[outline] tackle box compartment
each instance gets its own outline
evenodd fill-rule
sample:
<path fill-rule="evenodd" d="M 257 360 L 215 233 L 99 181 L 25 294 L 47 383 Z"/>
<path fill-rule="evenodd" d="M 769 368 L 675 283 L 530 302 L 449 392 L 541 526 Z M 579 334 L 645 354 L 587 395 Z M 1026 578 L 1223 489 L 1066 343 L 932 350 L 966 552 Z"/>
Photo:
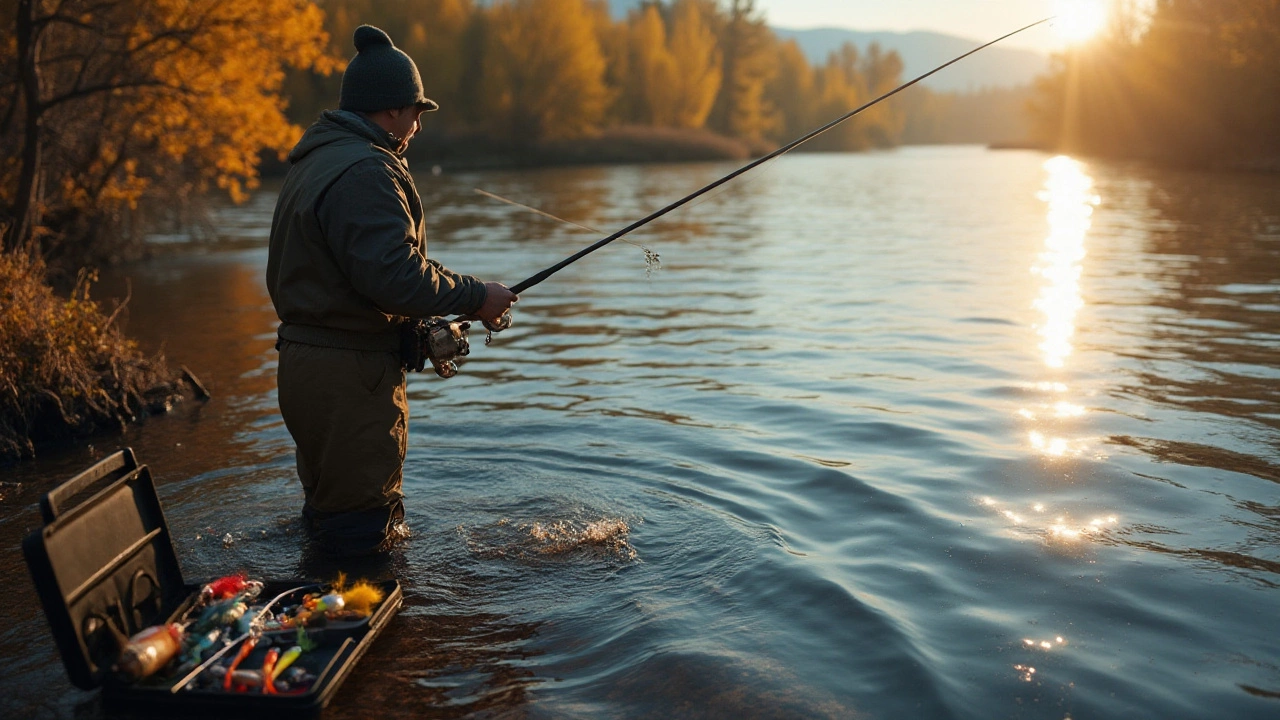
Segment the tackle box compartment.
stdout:
<path fill-rule="evenodd" d="M 104 706 L 109 713 L 150 714 L 223 714 L 230 712 L 249 717 L 314 716 L 322 711 L 362 656 L 399 609 L 403 598 L 398 580 L 375 583 L 383 592 L 383 600 L 365 621 L 325 630 L 317 639 L 318 645 L 295 662 L 318 676 L 305 693 L 267 694 L 194 688 L 176 689 L 177 682 L 152 677 L 136 683 L 122 683 L 111 671 L 122 641 L 143 629 L 177 619 L 194 602 L 201 584 L 184 580 L 149 468 L 138 463 L 131 449 L 120 450 L 49 492 L 40 502 L 44 525 L 24 539 L 23 553 L 71 683 L 85 690 L 101 687 Z M 320 581 L 266 580 L 258 602 L 265 602 L 290 589 L 302 592 L 322 586 Z M 257 647 L 242 667 L 260 667 L 267 648 Z M 96 491 L 84 500 L 72 501 L 92 488 Z"/>

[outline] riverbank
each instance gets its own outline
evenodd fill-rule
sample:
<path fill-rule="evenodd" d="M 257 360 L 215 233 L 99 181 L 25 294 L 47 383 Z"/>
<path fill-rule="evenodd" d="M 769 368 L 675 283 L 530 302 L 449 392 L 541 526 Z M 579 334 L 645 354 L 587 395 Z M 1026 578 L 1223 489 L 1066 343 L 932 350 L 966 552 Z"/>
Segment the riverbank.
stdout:
<path fill-rule="evenodd" d="M 523 145 L 504 144 L 482 135 L 451 135 L 429 129 L 417 135 L 404 155 L 415 169 L 438 167 L 445 171 L 520 169 L 582 165 L 603 165 L 742 160 L 765 154 L 775 148 L 762 142 L 752 143 L 700 129 L 622 126 L 605 130 L 591 137 Z M 264 176 L 284 176 L 289 164 L 270 154 L 263 157 L 261 171 Z"/>
<path fill-rule="evenodd" d="M 40 447 L 121 428 L 147 415 L 166 411 L 182 398 L 182 375 L 170 371 L 162 356 L 147 357 L 119 330 L 118 321 L 126 303 L 120 303 L 108 315 L 89 296 L 95 274 L 82 271 L 67 297 L 60 297 L 47 282 L 44 264 L 20 254 L 0 254 L 0 303 L 7 309 L 0 317 L 0 464 L 32 458 Z M 200 385 L 187 373 L 194 388 Z"/>

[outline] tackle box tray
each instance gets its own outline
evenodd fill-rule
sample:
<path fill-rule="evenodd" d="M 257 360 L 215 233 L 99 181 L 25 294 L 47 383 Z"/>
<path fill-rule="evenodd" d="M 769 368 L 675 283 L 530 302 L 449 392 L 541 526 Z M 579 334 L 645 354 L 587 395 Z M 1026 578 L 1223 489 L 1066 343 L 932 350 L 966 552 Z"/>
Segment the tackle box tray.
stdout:
<path fill-rule="evenodd" d="M 130 685 L 117 680 L 110 669 L 119 654 L 120 640 L 151 626 L 175 620 L 194 602 L 201 584 L 184 580 L 149 469 L 138 463 L 131 448 L 117 452 L 49 492 L 40 502 L 44 525 L 24 539 L 23 550 L 32 578 L 71 682 L 82 689 L 101 687 L 104 706 L 111 713 L 180 715 L 236 713 L 243 717 L 317 716 L 400 607 L 403 597 L 398 580 L 378 582 L 384 598 L 367 619 L 306 632 L 319 645 L 294 662 L 317 676 L 306 692 L 267 694 L 203 689 L 193 682 L 185 689 L 176 689 L 181 674 L 172 678 L 148 678 Z M 264 603 L 291 589 L 298 594 L 319 589 L 323 583 L 313 581 L 266 580 L 259 601 Z M 268 649 L 260 645 L 246 659 L 242 667 L 259 667 Z M 83 501 L 71 502 L 91 488 L 97 491 Z"/>

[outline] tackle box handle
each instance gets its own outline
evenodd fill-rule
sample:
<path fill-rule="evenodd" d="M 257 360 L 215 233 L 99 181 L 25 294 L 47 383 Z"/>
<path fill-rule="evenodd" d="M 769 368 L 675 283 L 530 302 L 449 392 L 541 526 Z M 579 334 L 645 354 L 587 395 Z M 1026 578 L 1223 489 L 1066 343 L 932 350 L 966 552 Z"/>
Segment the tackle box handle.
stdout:
<path fill-rule="evenodd" d="M 46 525 L 53 522 L 68 509 L 65 505 L 67 501 L 99 481 L 111 475 L 122 476 L 136 470 L 139 466 L 132 448 L 125 448 L 104 459 L 70 480 L 58 486 L 45 495 L 40 502 L 41 514 Z"/>

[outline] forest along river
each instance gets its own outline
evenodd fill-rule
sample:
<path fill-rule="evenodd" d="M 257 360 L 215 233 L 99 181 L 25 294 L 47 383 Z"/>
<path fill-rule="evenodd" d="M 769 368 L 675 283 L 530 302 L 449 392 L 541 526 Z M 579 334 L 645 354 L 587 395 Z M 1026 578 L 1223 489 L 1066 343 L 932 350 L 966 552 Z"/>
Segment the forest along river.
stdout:
<path fill-rule="evenodd" d="M 1186 172 L 968 147 L 914 148 L 865 155 L 790 155 L 635 237 L 661 255 L 662 269 L 648 274 L 640 249 L 617 242 L 524 294 L 510 329 L 485 348 L 481 332 L 458 378 L 415 375 L 408 382 L 413 415 L 404 490 L 414 536 L 387 568 L 405 583 L 407 605 L 334 699 L 331 717 L 508 714 L 536 717 L 1253 718 L 1280 716 L 1280 177 Z M 291 442 L 275 408 L 274 315 L 262 283 L 273 193 L 263 191 L 246 206 L 218 210 L 214 228 L 230 240 L 112 271 L 96 296 L 123 296 L 130 278 L 130 332 L 204 378 L 215 397 L 78 449 L 5 471 L 0 532 L 10 599 L 0 606 L 0 715 L 67 718 L 99 714 L 94 695 L 70 688 L 21 560 L 20 539 L 38 524 L 38 496 L 82 467 L 126 444 L 154 469 L 185 573 L 292 577 L 327 572 L 303 551 Z M 478 187 L 595 228 L 615 229 L 733 169 L 724 163 L 423 175 L 433 255 L 451 267 L 513 284 L 597 238 L 474 193 Z"/>

